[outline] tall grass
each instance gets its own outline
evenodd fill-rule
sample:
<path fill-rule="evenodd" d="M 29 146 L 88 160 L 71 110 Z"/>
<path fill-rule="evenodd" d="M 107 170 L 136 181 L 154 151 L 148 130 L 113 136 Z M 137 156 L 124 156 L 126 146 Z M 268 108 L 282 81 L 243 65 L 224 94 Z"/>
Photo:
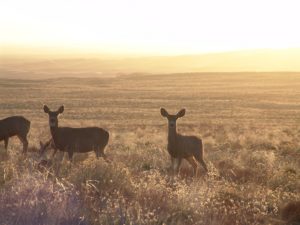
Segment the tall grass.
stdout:
<path fill-rule="evenodd" d="M 21 114 L 33 121 L 29 137 L 30 149 L 26 158 L 21 153 L 21 145 L 17 139 L 10 139 L 8 152 L 0 145 L 0 224 L 7 225 L 41 224 L 50 225 L 75 224 L 97 225 L 104 224 L 197 224 L 205 225 L 258 224 L 299 224 L 300 178 L 300 128 L 298 124 L 300 109 L 295 103 L 299 100 L 299 76 L 291 75 L 282 79 L 278 74 L 270 79 L 271 74 L 262 76 L 245 74 L 241 77 L 237 74 L 224 76 L 191 74 L 186 77 L 182 75 L 128 77 L 110 79 L 64 79 L 41 81 L 10 81 L 2 80 L 0 93 L 1 105 L 1 115 Z M 42 103 L 47 103 L 53 108 L 65 103 L 66 109 L 59 122 L 61 126 L 81 127 L 86 126 L 100 126 L 110 131 L 111 138 L 106 153 L 111 162 L 107 163 L 102 159 L 97 159 L 93 153 L 75 155 L 73 164 L 57 155 L 52 161 L 50 149 L 48 162 L 43 167 L 38 165 L 39 160 L 37 151 L 39 141 L 49 140 L 50 134 L 46 116 L 42 110 Z M 165 120 L 161 119 L 159 112 L 161 105 L 176 111 L 185 105 L 188 114 L 177 123 L 181 133 L 201 135 L 204 143 L 205 157 L 209 171 L 208 176 L 203 176 L 201 170 L 199 178 L 193 178 L 191 166 L 184 161 L 178 177 L 172 177 L 170 171 L 170 160 L 166 149 L 167 137 Z M 264 78 L 270 82 L 263 87 L 260 82 Z M 289 88 L 295 87 L 292 93 Z"/>

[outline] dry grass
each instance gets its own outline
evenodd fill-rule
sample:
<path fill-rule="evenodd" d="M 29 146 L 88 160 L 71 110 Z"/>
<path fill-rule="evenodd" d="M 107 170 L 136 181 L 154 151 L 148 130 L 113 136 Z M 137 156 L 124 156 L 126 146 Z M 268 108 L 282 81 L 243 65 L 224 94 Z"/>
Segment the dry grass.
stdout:
<path fill-rule="evenodd" d="M 203 224 L 207 225 L 232 224 L 299 224 L 300 178 L 300 104 L 300 74 L 198 74 L 151 76 L 132 76 L 115 78 L 91 79 L 15 80 L 0 80 L 1 118 L 20 113 L 32 121 L 29 140 L 30 150 L 26 159 L 21 154 L 21 146 L 17 139 L 11 139 L 8 152 L 0 145 L 0 224 L 88 224 Z M 100 126 L 110 131 L 111 137 L 106 153 L 112 162 L 108 163 L 101 159 L 97 160 L 93 153 L 75 155 L 73 165 L 69 164 L 67 160 L 59 161 L 59 155 L 44 168 L 38 167 L 37 147 L 40 140 L 44 141 L 49 139 L 50 135 L 47 118 L 42 109 L 43 102 L 54 108 L 65 103 L 65 111 L 60 120 L 60 125 L 81 126 Z M 181 133 L 202 135 L 205 146 L 205 156 L 209 169 L 209 177 L 192 178 L 192 168 L 184 162 L 179 177 L 171 178 L 169 168 L 170 164 L 166 146 L 166 121 L 160 116 L 159 109 L 162 105 L 174 113 L 182 107 L 187 107 L 187 115 L 177 123 Z"/>

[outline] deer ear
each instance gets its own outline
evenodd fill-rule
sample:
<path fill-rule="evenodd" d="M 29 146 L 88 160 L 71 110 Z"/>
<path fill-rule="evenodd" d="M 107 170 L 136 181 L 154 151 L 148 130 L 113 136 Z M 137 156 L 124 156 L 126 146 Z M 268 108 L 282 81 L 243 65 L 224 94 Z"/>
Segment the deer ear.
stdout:
<path fill-rule="evenodd" d="M 161 108 L 160 111 L 162 116 L 164 117 L 168 117 L 169 114 L 168 113 L 164 108 Z"/>
<path fill-rule="evenodd" d="M 183 117 L 185 114 L 186 109 L 185 111 L 185 109 L 181 109 L 177 114 L 177 118 Z"/>
<path fill-rule="evenodd" d="M 64 108 L 63 104 L 62 106 L 60 106 L 57 112 L 61 114 L 62 112 L 63 114 Z"/>
<path fill-rule="evenodd" d="M 50 111 L 50 110 L 47 105 L 44 105 L 43 108 L 45 113 L 49 113 Z"/>

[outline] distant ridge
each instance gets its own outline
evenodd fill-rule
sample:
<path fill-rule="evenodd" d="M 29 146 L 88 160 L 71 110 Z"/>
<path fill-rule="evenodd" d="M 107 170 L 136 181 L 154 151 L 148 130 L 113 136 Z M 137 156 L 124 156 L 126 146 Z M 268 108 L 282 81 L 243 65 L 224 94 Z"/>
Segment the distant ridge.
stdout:
<path fill-rule="evenodd" d="M 39 55 L 33 56 L 19 55 L 11 56 L 2 54 L 0 64 L 0 77 L 32 77 L 36 78 L 41 77 L 96 77 L 125 74 L 138 73 L 149 73 L 153 74 L 168 73 L 203 72 L 278 72 L 282 71 L 287 72 L 300 72 L 300 48 L 295 49 L 273 50 L 266 49 L 204 54 L 198 55 L 165 56 L 119 57 L 110 57 L 91 55 L 74 55 L 70 56 L 66 55 L 57 56 L 49 55 Z"/>

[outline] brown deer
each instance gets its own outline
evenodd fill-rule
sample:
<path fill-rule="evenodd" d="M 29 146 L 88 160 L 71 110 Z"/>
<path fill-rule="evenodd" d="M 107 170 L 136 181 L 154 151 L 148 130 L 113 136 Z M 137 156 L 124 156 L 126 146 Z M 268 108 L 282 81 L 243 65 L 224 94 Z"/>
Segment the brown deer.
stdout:
<path fill-rule="evenodd" d="M 40 155 L 41 157 L 45 155 L 47 148 L 50 147 L 53 149 L 54 149 L 54 151 L 52 155 L 53 159 L 58 149 L 56 147 L 52 138 L 51 139 L 44 143 L 41 140 L 40 143 L 40 150 L 39 148 Z"/>
<path fill-rule="evenodd" d="M 78 128 L 64 127 L 58 127 L 58 115 L 64 112 L 64 106 L 59 107 L 58 111 L 52 111 L 44 104 L 44 112 L 48 114 L 49 118 L 49 124 L 53 142 L 55 147 L 59 150 L 64 152 L 68 152 L 69 159 L 72 161 L 73 153 L 76 152 L 84 153 L 86 152 L 95 151 L 97 157 L 103 157 L 106 161 L 106 156 L 104 153 L 105 148 L 108 143 L 109 137 L 109 133 L 105 130 L 101 128 L 95 127 Z"/>
<path fill-rule="evenodd" d="M 5 148 L 7 150 L 9 138 L 13 136 L 17 136 L 23 144 L 23 151 L 24 155 L 26 153 L 28 148 L 28 144 L 27 135 L 30 129 L 30 121 L 25 118 L 21 116 L 13 116 L 0 120 L 0 141 L 4 140 Z"/>
<path fill-rule="evenodd" d="M 177 119 L 185 115 L 185 109 L 180 110 L 176 115 L 171 115 L 162 107 L 160 111 L 162 116 L 168 118 L 168 144 L 167 148 L 171 158 L 173 173 L 178 174 L 182 160 L 182 159 L 186 159 L 192 166 L 194 170 L 194 175 L 197 176 L 198 172 L 198 166 L 200 162 L 206 172 L 208 172 L 207 166 L 203 159 L 203 144 L 201 139 L 195 136 L 184 136 L 178 133 L 177 134 L 176 123 Z"/>

